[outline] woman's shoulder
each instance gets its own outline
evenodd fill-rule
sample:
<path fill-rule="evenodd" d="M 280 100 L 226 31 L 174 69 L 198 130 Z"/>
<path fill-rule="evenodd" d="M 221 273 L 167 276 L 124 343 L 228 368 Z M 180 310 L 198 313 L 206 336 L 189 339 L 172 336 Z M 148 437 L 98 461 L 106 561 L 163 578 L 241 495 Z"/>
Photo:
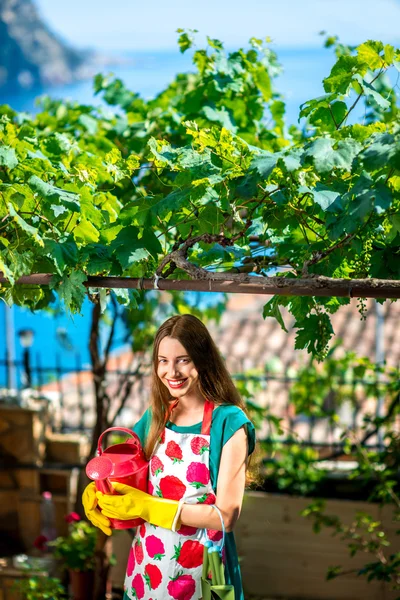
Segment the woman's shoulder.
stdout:
<path fill-rule="evenodd" d="M 223 446 L 241 427 L 245 426 L 247 432 L 249 443 L 249 454 L 253 451 L 255 443 L 255 429 L 253 424 L 242 408 L 236 405 L 230 404 L 221 404 L 216 406 L 213 412 L 213 427 L 221 436 Z"/>
<path fill-rule="evenodd" d="M 216 404 L 213 413 L 213 418 L 221 419 L 225 419 L 230 417 L 245 416 L 245 413 L 242 408 L 233 404 L 223 403 L 221 404 Z"/>
<path fill-rule="evenodd" d="M 242 425 L 246 423 L 252 423 L 242 408 L 236 405 L 232 404 L 218 404 L 214 409 L 213 414 L 212 423 L 218 427 L 224 428 L 227 427 L 233 427 Z"/>

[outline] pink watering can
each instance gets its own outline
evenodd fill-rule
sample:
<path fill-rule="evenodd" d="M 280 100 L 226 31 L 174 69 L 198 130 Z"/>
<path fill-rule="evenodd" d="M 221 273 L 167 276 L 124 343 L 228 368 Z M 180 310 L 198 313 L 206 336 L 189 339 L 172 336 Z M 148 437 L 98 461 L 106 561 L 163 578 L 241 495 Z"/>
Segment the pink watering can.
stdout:
<path fill-rule="evenodd" d="M 148 469 L 150 464 L 145 460 L 142 448 L 138 436 L 132 430 L 122 427 L 111 427 L 103 432 L 99 437 L 97 449 L 97 456 L 89 461 L 86 467 L 86 473 L 88 477 L 94 481 L 97 489 L 106 494 L 117 494 L 111 482 L 117 482 L 131 486 L 147 493 Z M 111 431 L 122 431 L 132 436 L 123 443 L 110 446 L 103 451 L 102 448 L 102 440 L 104 435 Z M 110 519 L 112 529 L 126 529 L 136 527 L 140 525 L 144 522 L 141 518 L 128 520 Z"/>

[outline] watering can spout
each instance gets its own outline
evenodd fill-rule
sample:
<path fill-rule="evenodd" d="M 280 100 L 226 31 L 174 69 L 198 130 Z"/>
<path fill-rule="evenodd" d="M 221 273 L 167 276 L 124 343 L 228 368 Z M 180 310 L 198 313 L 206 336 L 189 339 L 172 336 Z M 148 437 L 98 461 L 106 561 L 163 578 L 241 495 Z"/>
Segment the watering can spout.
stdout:
<path fill-rule="evenodd" d="M 104 493 L 108 494 L 112 494 L 114 490 L 113 489 L 108 479 L 112 474 L 113 470 L 113 464 L 111 460 L 106 457 L 102 456 L 97 456 L 89 461 L 86 467 L 86 473 L 89 478 L 96 482 L 96 486 L 98 490 Z"/>

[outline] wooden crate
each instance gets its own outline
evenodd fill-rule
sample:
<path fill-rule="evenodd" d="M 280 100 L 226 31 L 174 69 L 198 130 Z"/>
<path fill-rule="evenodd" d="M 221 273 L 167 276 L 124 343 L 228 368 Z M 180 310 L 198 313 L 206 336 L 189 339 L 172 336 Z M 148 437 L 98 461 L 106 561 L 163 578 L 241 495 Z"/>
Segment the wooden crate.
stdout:
<path fill-rule="evenodd" d="M 30 551 L 33 547 L 33 542 L 40 534 L 41 523 L 40 512 L 41 496 L 31 497 L 22 497 L 18 498 L 18 517 L 20 536 L 23 544 L 26 551 Z M 64 496 L 57 496 L 53 495 L 53 500 L 55 508 L 55 518 L 57 535 L 67 535 L 68 531 L 68 525 L 65 520 L 65 515 L 72 511 L 68 498 Z"/>
<path fill-rule="evenodd" d="M 36 469 L 20 469 L 5 469 L 0 472 L 0 490 L 23 490 L 28 493 L 37 494 L 40 492 L 40 482 L 39 471 Z"/>
<path fill-rule="evenodd" d="M 29 494 L 21 490 L 18 496 L 18 518 L 20 534 L 23 543 L 26 550 L 30 550 L 36 537 L 40 534 L 41 519 L 40 518 L 40 506 L 42 498 L 41 493 L 50 490 L 55 507 L 56 530 L 58 535 L 66 535 L 68 532 L 68 525 L 65 520 L 65 516 L 73 511 L 76 499 L 79 471 L 77 468 L 65 470 L 53 469 L 42 469 L 39 471 L 40 483 L 40 493 L 36 495 Z"/>
<path fill-rule="evenodd" d="M 74 510 L 77 495 L 79 472 L 78 468 L 59 469 L 53 468 L 18 469 L 4 470 L 0 473 L 0 548 L 3 555 L 8 552 L 7 545 L 13 550 L 20 552 L 30 550 L 35 539 L 40 533 L 41 522 L 40 513 L 40 506 L 43 491 L 48 491 L 52 493 L 55 506 L 56 518 L 56 528 L 59 535 L 67 534 L 68 527 L 64 517 Z"/>
<path fill-rule="evenodd" d="M 78 434 L 62 434 L 50 433 L 46 439 L 46 449 L 45 458 L 46 462 L 51 462 L 67 464 L 78 464 L 84 462 L 89 452 L 89 442 L 85 436 Z"/>
<path fill-rule="evenodd" d="M 378 582 L 368 583 L 354 573 L 326 582 L 326 575 L 329 565 L 342 565 L 348 570 L 360 567 L 373 557 L 363 554 L 350 559 L 346 544 L 337 537 L 332 537 L 330 530 L 323 530 L 318 534 L 313 533 L 310 521 L 301 516 L 300 512 L 310 504 L 312 499 L 298 498 L 285 495 L 275 495 L 259 492 L 250 492 L 245 495 L 242 512 L 235 529 L 235 534 L 243 579 L 243 584 L 246 594 L 266 597 L 304 600 L 395 600 L 399 593 L 390 592 L 385 585 Z M 336 500 L 328 500 L 326 504 L 327 514 L 336 514 L 346 523 L 351 523 L 357 511 L 365 511 L 380 520 L 390 518 L 389 511 L 381 512 L 378 505 L 360 502 Z M 395 544 L 394 526 L 391 540 Z"/>
<path fill-rule="evenodd" d="M 48 413 L 46 408 L 34 409 L 21 408 L 17 406 L 0 405 L 0 456 L 19 462 L 30 463 L 35 463 L 42 460 L 45 452 L 45 436 L 49 429 L 48 420 Z"/>
<path fill-rule="evenodd" d="M 0 472 L 0 490 L 4 491 L 9 490 L 18 490 L 26 496 L 39 495 L 45 491 L 50 491 L 53 493 L 61 495 L 69 495 L 73 494 L 74 498 L 76 497 L 76 488 L 77 468 L 70 468 L 64 469 L 48 467 L 31 468 L 20 469 L 6 469 Z"/>
<path fill-rule="evenodd" d="M 76 498 L 79 469 L 77 468 L 60 469 L 56 468 L 47 467 L 39 469 L 40 487 L 40 492 L 49 491 L 54 494 L 63 495 L 69 497 L 72 505 L 75 502 Z"/>

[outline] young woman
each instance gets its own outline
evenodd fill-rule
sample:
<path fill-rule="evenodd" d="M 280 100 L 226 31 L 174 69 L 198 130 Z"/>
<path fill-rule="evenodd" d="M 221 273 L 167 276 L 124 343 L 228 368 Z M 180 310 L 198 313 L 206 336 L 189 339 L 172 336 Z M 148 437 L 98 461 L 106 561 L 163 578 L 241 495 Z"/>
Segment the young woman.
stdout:
<path fill-rule="evenodd" d="M 244 405 L 229 375 L 222 358 L 207 329 L 201 321 L 191 314 L 171 317 L 160 327 L 156 335 L 153 350 L 152 397 L 151 405 L 134 428 L 150 461 L 148 494 L 127 486 L 115 484 L 119 495 L 105 495 L 96 491 L 93 482 L 88 485 L 83 496 L 83 504 L 88 518 L 110 536 L 111 531 L 108 517 L 122 519 L 143 518 L 146 523 L 137 529 L 129 557 L 125 585 L 125 600 L 164 600 L 170 598 L 178 600 L 198 600 L 201 596 L 201 581 L 203 546 L 207 540 L 218 541 L 223 537 L 220 516 L 213 506 L 219 507 L 227 533 L 225 543 L 226 582 L 235 585 L 235 600 L 243 600 L 241 579 L 235 543 L 232 531 L 240 513 L 245 485 L 247 460 L 255 445 L 254 426 L 246 415 Z"/>

